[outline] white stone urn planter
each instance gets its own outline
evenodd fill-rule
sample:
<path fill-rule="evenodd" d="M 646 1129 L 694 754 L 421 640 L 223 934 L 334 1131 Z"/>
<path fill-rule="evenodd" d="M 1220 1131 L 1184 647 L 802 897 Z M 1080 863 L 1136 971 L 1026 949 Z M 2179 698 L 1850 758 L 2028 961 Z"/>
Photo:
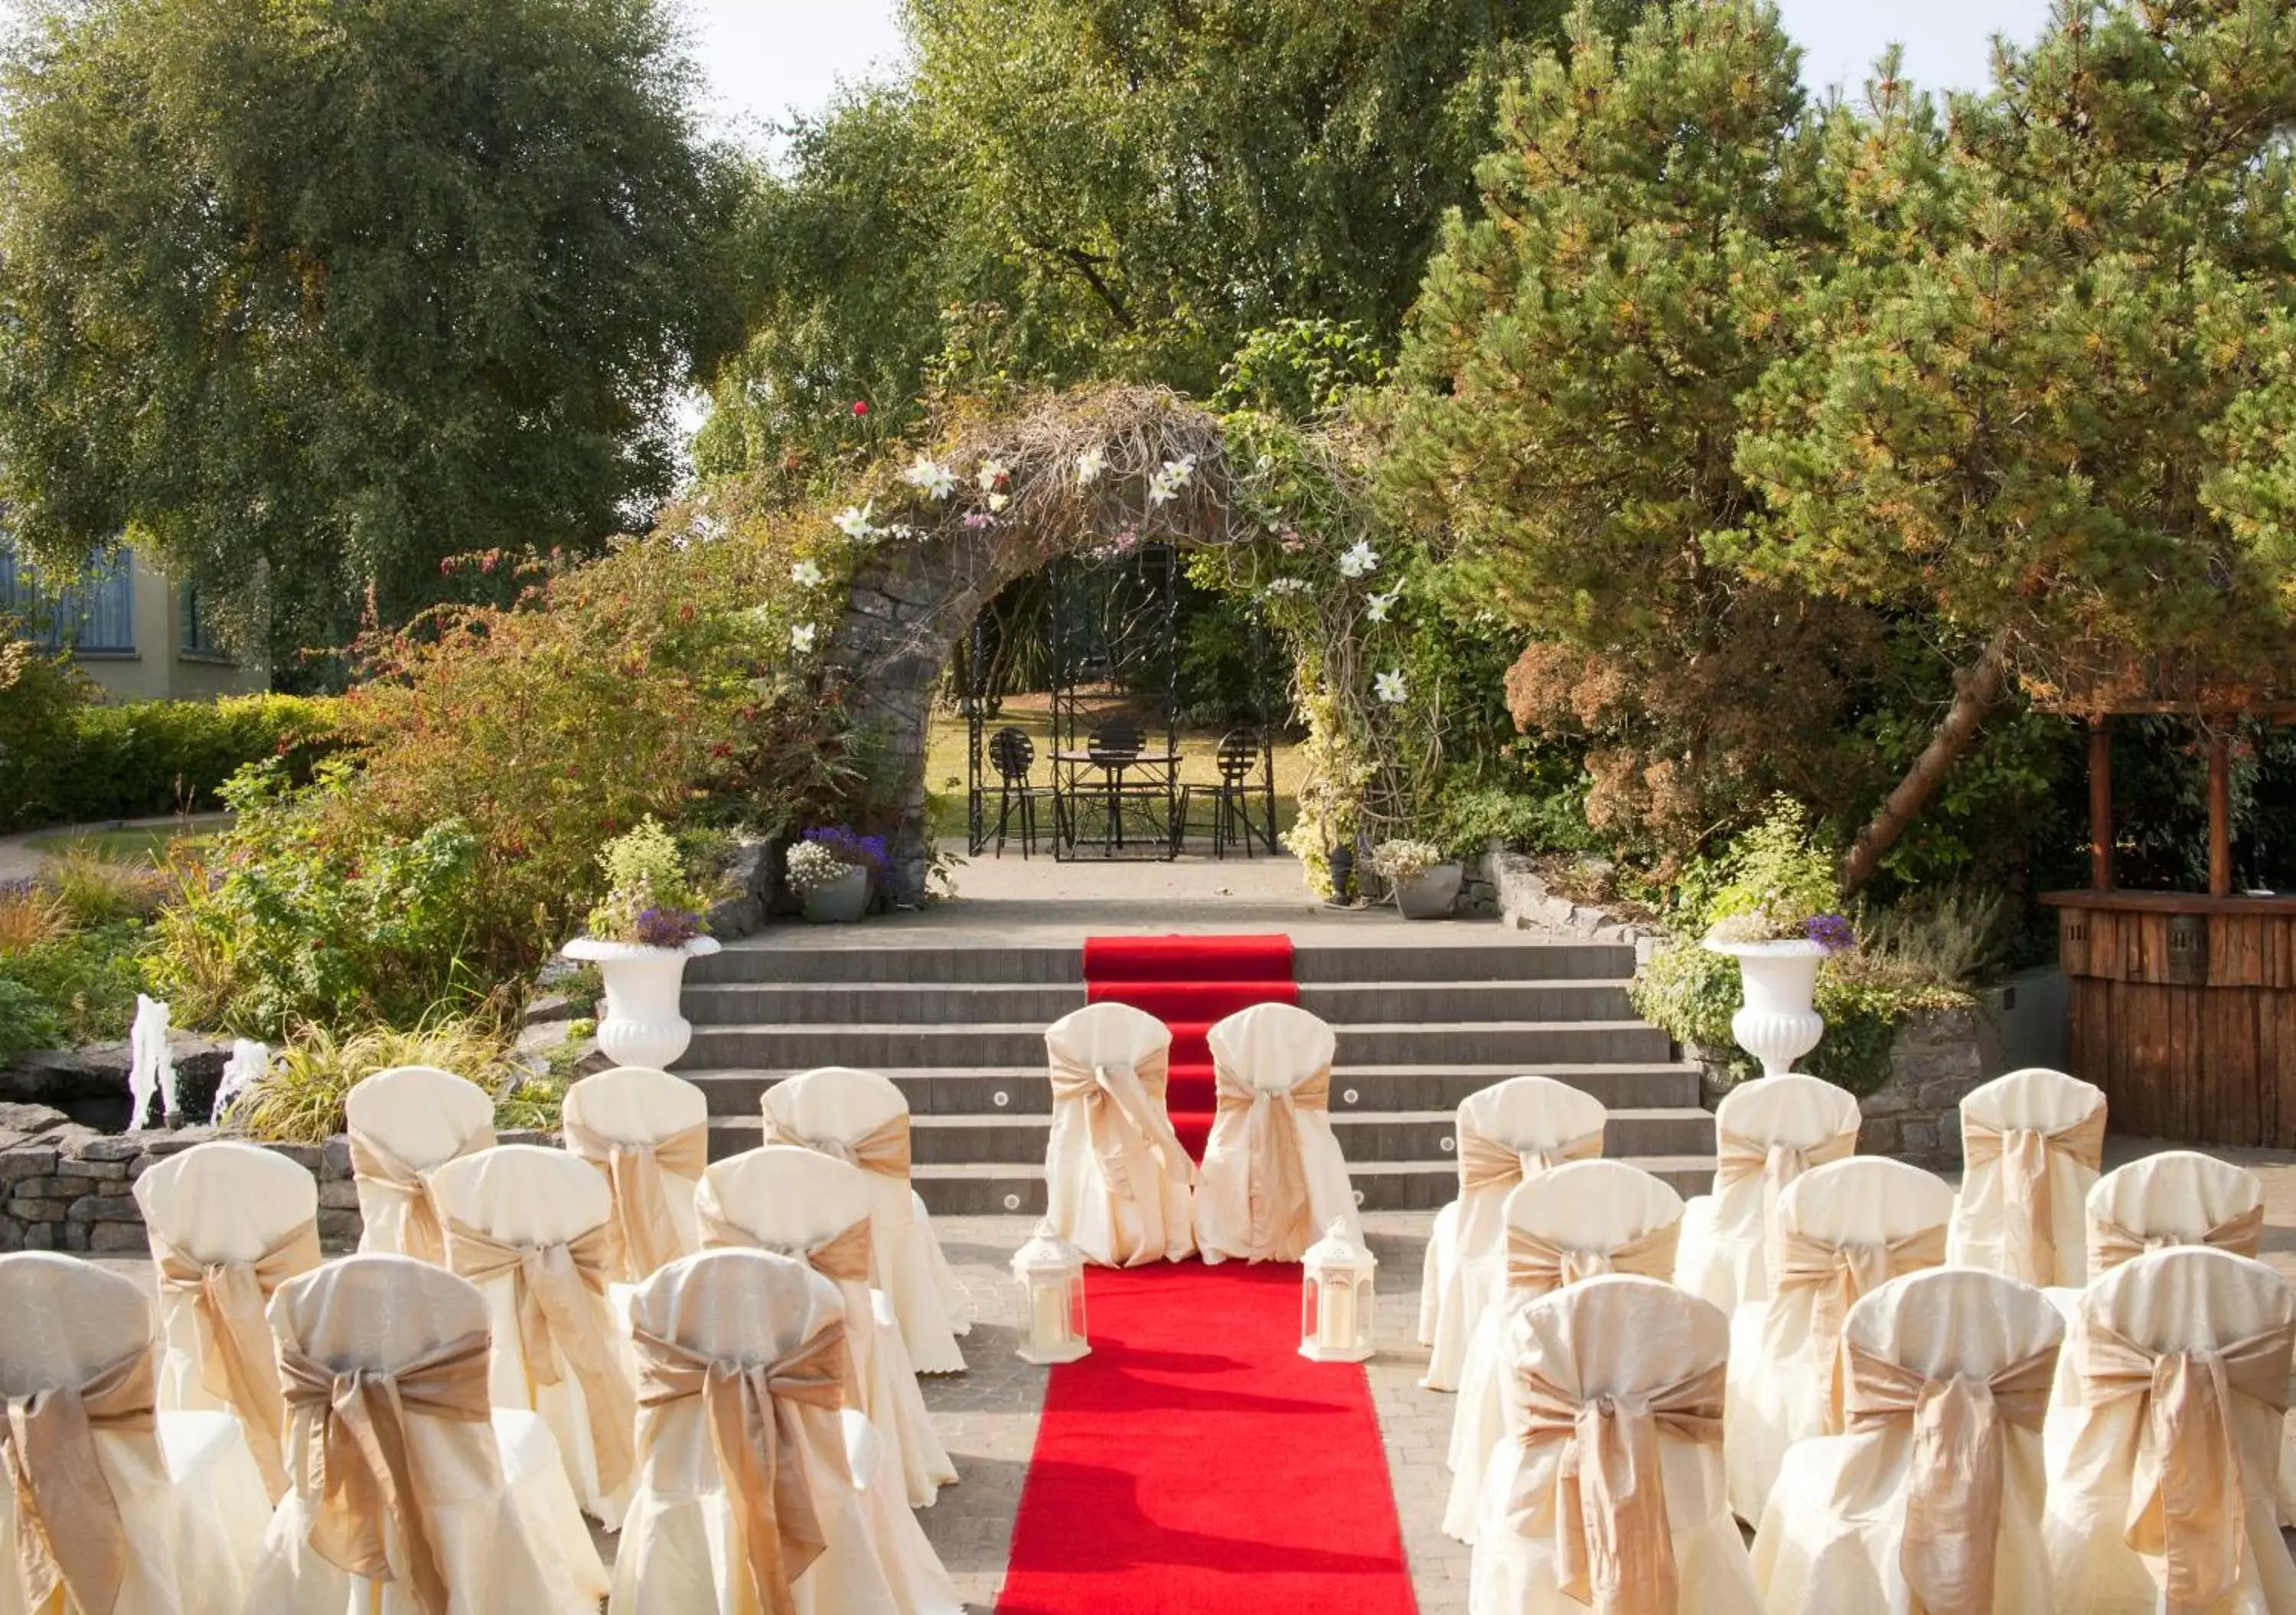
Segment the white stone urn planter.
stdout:
<path fill-rule="evenodd" d="M 619 1065 L 666 1069 L 685 1053 L 692 1038 L 692 1026 L 681 1012 L 682 980 L 687 959 L 717 954 L 721 945 L 712 937 L 700 935 L 676 948 L 578 938 L 562 948 L 565 957 L 598 964 L 604 987 L 604 1010 L 596 1031 L 600 1048 Z"/>
<path fill-rule="evenodd" d="M 865 914 L 871 897 L 870 872 L 865 866 L 852 865 L 841 879 L 803 893 L 803 917 L 812 923 L 855 923 Z"/>
<path fill-rule="evenodd" d="M 1798 939 L 1762 942 L 1706 941 L 1702 945 L 1711 952 L 1734 957 L 1740 963 L 1743 1003 L 1732 1020 L 1732 1032 L 1738 1045 L 1761 1062 L 1765 1077 L 1790 1072 L 1794 1062 L 1815 1048 L 1822 1038 L 1825 1022 L 1814 1008 L 1814 991 L 1819 966 L 1828 951 L 1816 941 Z"/>

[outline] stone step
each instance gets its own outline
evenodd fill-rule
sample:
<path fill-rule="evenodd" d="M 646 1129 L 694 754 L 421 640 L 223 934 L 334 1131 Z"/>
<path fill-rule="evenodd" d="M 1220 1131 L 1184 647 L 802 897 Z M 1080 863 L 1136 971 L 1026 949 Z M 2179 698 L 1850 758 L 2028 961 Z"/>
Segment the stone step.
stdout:
<path fill-rule="evenodd" d="M 935 1216 L 1013 1213 L 1040 1217 L 1046 1209 L 1046 1187 L 1041 1169 L 994 1163 L 946 1163 L 915 1168 L 912 1182 Z M 1456 1198 L 1457 1175 L 1447 1162 L 1350 1162 L 1350 1176 L 1362 1209 L 1435 1209 Z M 1632 1159 L 1632 1162 L 1660 1177 L 1685 1197 L 1708 1192 L 1714 1166 L 1711 1157 L 1650 1156 Z"/>
<path fill-rule="evenodd" d="M 688 963 L 685 980 L 692 987 L 734 983 L 1078 984 L 1084 980 L 1080 946 L 980 946 L 953 943 L 826 943 L 801 947 L 749 939 Z M 1294 979 L 1304 985 L 1410 980 L 1424 982 L 1616 980 L 1632 976 L 1636 962 L 1631 946 L 1583 942 L 1508 941 L 1397 946 L 1390 943 L 1304 943 L 1294 948 Z"/>
<path fill-rule="evenodd" d="M 1086 1004 L 1081 985 L 988 983 L 925 984 L 874 983 L 720 983 L 690 987 L 683 996 L 684 1012 L 696 1026 L 916 1026 L 1047 1025 Z M 1614 1021 L 1633 1018 L 1626 979 L 1579 980 L 1497 980 L 1459 983 L 1399 980 L 1302 985 L 1298 993 L 1300 1005 L 1332 1024 Z"/>
<path fill-rule="evenodd" d="M 1612 1109 L 1695 1107 L 1700 1098 L 1700 1071 L 1694 1064 L 1653 1062 L 1636 1063 L 1542 1063 L 1538 1065 L 1344 1066 L 1334 1069 L 1332 1102 L 1335 1110 L 1414 1111 L 1451 1109 L 1471 1094 L 1512 1077 L 1533 1073 L 1554 1078 L 1588 1093 Z M 892 1069 L 883 1073 L 902 1088 L 914 1114 L 1046 1114 L 1051 1109 L 1050 1088 L 1041 1059 L 1033 1065 L 988 1068 Z M 739 1115 L 757 1112 L 764 1090 L 794 1071 L 734 1070 L 687 1070 L 681 1073 L 706 1091 L 712 1115 Z"/>
<path fill-rule="evenodd" d="M 696 1025 L 681 1069 L 806 1070 L 831 1064 L 876 1070 L 964 1066 L 1029 1066 L 1043 1060 L 1043 1024 L 1033 1023 L 968 1026 L 859 1024 L 800 1027 L 748 1024 Z M 1474 1022 L 1430 1026 L 1406 1023 L 1349 1025 L 1338 1028 L 1338 1058 L 1341 1065 L 1517 1065 L 1529 1071 L 1545 1063 L 1669 1063 L 1673 1051 L 1666 1034 L 1639 1021 L 1611 1021 Z"/>

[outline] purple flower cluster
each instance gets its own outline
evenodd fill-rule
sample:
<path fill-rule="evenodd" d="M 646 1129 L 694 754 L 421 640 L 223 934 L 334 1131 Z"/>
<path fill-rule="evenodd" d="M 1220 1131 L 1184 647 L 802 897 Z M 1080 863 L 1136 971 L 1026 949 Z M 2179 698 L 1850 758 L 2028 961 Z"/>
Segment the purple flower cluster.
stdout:
<path fill-rule="evenodd" d="M 701 915 L 690 910 L 662 907 L 647 907 L 636 915 L 634 940 L 643 945 L 663 947 L 680 947 L 700 935 L 702 928 Z"/>
<path fill-rule="evenodd" d="M 849 827 L 840 825 L 816 828 L 805 832 L 804 840 L 822 846 L 841 863 L 867 869 L 873 873 L 882 873 L 888 864 L 887 840 L 882 836 L 860 834 Z"/>
<path fill-rule="evenodd" d="M 1807 939 L 1817 943 L 1830 953 L 1838 953 L 1855 947 L 1856 933 L 1851 922 L 1845 916 L 1836 914 L 1815 915 L 1805 922 L 1804 932 Z"/>

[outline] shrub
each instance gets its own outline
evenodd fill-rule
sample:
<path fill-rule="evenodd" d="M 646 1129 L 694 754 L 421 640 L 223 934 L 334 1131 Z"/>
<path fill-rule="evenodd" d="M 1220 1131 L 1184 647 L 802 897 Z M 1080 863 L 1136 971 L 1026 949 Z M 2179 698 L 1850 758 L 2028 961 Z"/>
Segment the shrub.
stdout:
<path fill-rule="evenodd" d="M 64 1039 L 62 1021 L 38 992 L 5 974 L 6 961 L 0 961 L 0 1064 L 27 1051 L 54 1046 Z"/>
<path fill-rule="evenodd" d="M 1830 915 L 1840 901 L 1835 860 L 1827 850 L 1812 842 L 1807 810 L 1792 798 L 1777 797 L 1762 821 L 1736 838 L 1721 864 L 1726 881 L 1706 905 L 1704 921 L 1720 940 L 1755 941 L 1801 936 L 1811 922 Z"/>
<path fill-rule="evenodd" d="M 676 947 L 699 935 L 703 927 L 698 911 L 707 900 L 704 884 L 692 875 L 693 858 L 651 814 L 631 831 L 606 843 L 597 860 L 608 887 L 604 899 L 590 911 L 586 922 L 589 934 L 598 939 Z"/>
<path fill-rule="evenodd" d="M 85 848 L 76 848 L 47 861 L 37 880 L 71 922 L 80 926 L 98 926 L 122 921 L 148 922 L 161 909 L 169 893 L 168 877 L 148 860 L 128 865 L 107 859 Z"/>
<path fill-rule="evenodd" d="M 344 1131 L 344 1098 L 353 1085 L 380 1071 L 407 1064 L 433 1066 L 460 1075 L 491 1092 L 503 1092 L 517 1079 L 506 1042 L 492 1023 L 477 1019 L 439 1015 L 406 1032 L 376 1026 L 346 1036 L 317 1024 L 299 1025 L 275 1056 L 269 1070 L 234 1103 L 226 1121 L 253 1138 L 273 1142 L 320 1143 Z"/>
<path fill-rule="evenodd" d="M 91 688 L 65 657 L 44 652 L 20 638 L 21 619 L 0 611 L 0 831 L 49 822 L 47 802 L 69 775 L 75 717 L 90 699 Z"/>
<path fill-rule="evenodd" d="M 125 1038 L 132 1020 L 136 994 L 147 986 L 144 958 L 147 939 L 142 928 L 127 922 L 63 933 L 0 958 L 0 978 L 44 1004 L 50 1025 L 43 1046 L 66 1046 Z"/>
<path fill-rule="evenodd" d="M 31 880 L 21 880 L 0 883 L 0 959 L 64 934 L 69 919 L 63 908 L 48 891 Z"/>
<path fill-rule="evenodd" d="M 1440 848 L 1428 842 L 1398 839 L 1382 842 L 1374 849 L 1372 862 L 1374 870 L 1382 880 L 1392 883 L 1412 880 L 1440 865 L 1445 861 Z"/>

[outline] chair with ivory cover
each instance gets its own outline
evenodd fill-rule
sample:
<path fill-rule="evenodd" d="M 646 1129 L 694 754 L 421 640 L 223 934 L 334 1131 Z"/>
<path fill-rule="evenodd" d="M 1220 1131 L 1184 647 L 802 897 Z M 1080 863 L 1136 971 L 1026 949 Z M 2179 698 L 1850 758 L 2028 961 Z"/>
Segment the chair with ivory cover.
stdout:
<path fill-rule="evenodd" d="M 237 1417 L 271 1502 L 283 1495 L 287 1483 L 280 1442 L 284 1414 L 265 1307 L 280 1284 L 320 1265 L 322 1254 L 316 1225 L 317 1189 L 311 1172 L 278 1153 L 236 1141 L 210 1141 L 162 1160 L 135 1180 L 134 1191 L 152 1247 L 163 1349 L 158 1389 L 160 1410 L 228 1410 Z"/>
<path fill-rule="evenodd" d="M 534 1414 L 490 1406 L 488 1380 L 491 1343 L 487 1301 L 473 1284 L 442 1267 L 393 1255 L 359 1255 L 332 1262 L 281 1287 L 269 1309 L 288 1409 L 287 1464 L 292 1485 L 272 1519 L 246 1608 L 270 1615 L 434 1615 L 438 1611 L 532 1611 L 536 1615 L 593 1615 L 608 1583 L 545 1424 Z"/>
<path fill-rule="evenodd" d="M 0 1615 L 238 1615 L 247 1605 L 248 1578 L 270 1508 L 235 1418 L 223 1411 L 157 1413 L 159 1348 L 148 1299 L 133 1280 L 79 1259 L 44 1252 L 0 1256 Z"/>
<path fill-rule="evenodd" d="M 1568 1163 L 1527 1177 L 1506 1196 L 1502 1205 L 1500 1294 L 1483 1308 L 1464 1356 L 1447 1455 L 1452 1479 L 1443 1529 L 1459 1540 L 1474 1541 L 1480 1489 L 1492 1455 L 1508 1439 L 1506 1387 L 1513 1373 L 1507 1331 L 1512 1313 L 1554 1291 L 1592 1277 L 1620 1272 L 1664 1281 L 1671 1275 L 1685 1202 L 1669 1185 L 1628 1162 L 1598 1159 Z"/>
<path fill-rule="evenodd" d="M 1206 1035 L 1215 1070 L 1217 1113 L 1203 1153 L 1195 1204 L 1196 1248 L 1210 1265 L 1232 1258 L 1294 1262 L 1336 1222 L 1350 1240 L 1361 1243 L 1360 1220 L 1347 1168 L 1329 1122 L 1329 1088 L 1337 1041 L 1332 1028 L 1313 1014 L 1290 1004 L 1269 1003 L 1249 1007 L 1215 1024 Z"/>
<path fill-rule="evenodd" d="M 1775 1223 L 1775 1201 L 1786 1186 L 1809 1168 L 1853 1154 L 1861 1118 L 1856 1098 L 1824 1079 L 1793 1072 L 1744 1082 L 1724 1097 L 1716 1111 L 1717 1166 L 1711 1193 L 1692 1198 L 1685 1209 L 1675 1282 L 1730 1313 L 1744 1303 L 1767 1298 L 1767 1243 Z"/>
<path fill-rule="evenodd" d="M 494 1406 L 532 1411 L 548 1426 L 584 1512 L 611 1526 L 619 1521 L 634 1461 L 635 1393 L 608 1290 L 619 1267 L 611 1195 L 604 1175 L 580 1157 L 532 1144 L 498 1145 L 448 1162 L 431 1175 L 432 1190 L 446 1227 L 448 1268 L 474 1283 L 485 1298 L 494 1343 L 489 1384 Z"/>
<path fill-rule="evenodd" d="M 2254 1174 L 2235 1164 L 2193 1151 L 2171 1150 L 2144 1158 L 2102 1175 L 2089 1191 L 2085 1202 L 2087 1271 L 2091 1280 L 2151 1250 L 2206 1245 L 2251 1258 L 2259 1255 L 2265 1222 L 2262 1185 Z M 2048 1291 L 2070 1322 L 2077 1311 L 2082 1288 L 2061 1285 Z"/>
<path fill-rule="evenodd" d="M 1469 1096 L 1456 1109 L 1455 1136 L 1459 1193 L 1437 1216 L 1426 1250 L 1419 1328 L 1420 1341 L 1432 1349 L 1429 1370 L 1421 1383 L 1428 1389 L 1455 1390 L 1479 1316 L 1505 1290 L 1504 1204 L 1512 1190 L 1528 1177 L 1570 1161 L 1601 1157 L 1607 1111 L 1594 1096 L 1548 1078 L 1529 1075 L 1504 1081 Z"/>
<path fill-rule="evenodd" d="M 562 1130 L 566 1149 L 603 1171 L 612 1192 L 620 1256 L 618 1280 L 633 1283 L 699 1247 L 693 1207 L 696 1185 L 708 1160 L 708 1100 L 699 1086 L 651 1067 L 617 1067 L 578 1080 L 567 1089 L 562 1108 Z"/>
<path fill-rule="evenodd" d="M 2176 1248 L 2139 1255 L 2100 1276 L 2086 1289 L 2060 1363 L 2045 1439 L 2048 1492 L 2043 1531 L 2058 1615 L 2279 1615 L 2296 1608 L 2296 1571 L 2277 1526 L 2275 1494 L 2296 1308 L 2287 1283 L 2260 1261 L 2208 1248 Z"/>
<path fill-rule="evenodd" d="M 345 1097 L 346 1129 L 363 1226 L 359 1249 L 362 1254 L 400 1254 L 440 1265 L 445 1261 L 445 1234 L 429 1186 L 429 1174 L 450 1160 L 494 1145 L 494 1103 L 483 1088 L 437 1068 L 413 1066 L 381 1071 L 355 1085 Z"/>
<path fill-rule="evenodd" d="M 933 1504 L 940 1486 L 955 1483 L 958 1474 L 933 1428 L 890 1304 L 870 1283 L 871 1192 L 861 1169 L 817 1152 L 769 1145 L 718 1161 L 706 1170 L 696 1202 L 703 1248 L 758 1248 L 799 1259 L 838 1286 L 845 1306 L 846 1352 L 851 1373 L 846 1405 L 866 1416 L 885 1445 L 888 1483 L 913 1507 Z"/>
<path fill-rule="evenodd" d="M 2041 1431 L 2064 1328 L 2060 1316 L 2032 1287 L 1982 1270 L 1940 1267 L 1887 1282 L 1855 1304 L 1842 1329 L 1847 1357 L 1838 1422 L 1843 1432 L 1796 1442 L 1765 1507 L 1753 1546 L 1754 1570 L 1770 1615 L 1920 1615 L 1967 1611 L 2005 1615 L 2047 1615 L 2052 1607 L 2048 1561 L 2040 1543 L 2045 1481 Z"/>
<path fill-rule="evenodd" d="M 1740 1307 L 1734 1315 L 1726 1413 L 1731 1506 L 1742 1521 L 1759 1521 L 1787 1450 L 1798 1440 L 1832 1431 L 1835 1375 L 1843 1320 L 1857 1300 L 1891 1278 L 1942 1265 L 1955 1200 L 1949 1185 L 1931 1173 L 1888 1157 L 1855 1157 L 1815 1167 L 1788 1185 L 1778 1200 L 1776 1236 L 1768 1248 L 1768 1297 Z"/>
<path fill-rule="evenodd" d="M 1612 1274 L 1570 1285 L 1512 1311 L 1505 1325 L 1510 1362 L 1506 1418 L 1513 1437 L 1493 1453 L 1483 1483 L 1471 1569 L 1470 1615 L 1586 1615 L 1589 1608 L 1657 1615 L 1759 1615 L 1762 1607 L 1742 1535 L 1727 1510 L 1720 1433 L 1728 1320 L 1713 1306 L 1657 1279 Z"/>
<path fill-rule="evenodd" d="M 1171 1034 L 1160 1020 L 1131 1005 L 1100 1002 L 1057 1021 L 1046 1034 L 1053 1101 L 1052 1123 L 1046 1152 L 1049 1220 L 1057 1234 L 1096 1264 L 1120 1267 L 1187 1257 L 1194 1250 L 1193 1221 L 1193 1166 L 1168 1119 L 1166 1095 Z"/>
<path fill-rule="evenodd" d="M 955 1338 L 971 1331 L 971 1304 L 941 1251 L 924 1204 L 911 1186 L 910 1110 L 906 1097 L 894 1083 L 879 1074 L 844 1068 L 823 1068 L 786 1078 L 767 1090 L 763 1097 L 764 1142 L 815 1149 L 860 1167 L 871 1178 L 875 1286 L 890 1301 L 916 1372 L 931 1373 L 963 1373 L 965 1365 Z"/>
<path fill-rule="evenodd" d="M 870 1483 L 879 1453 L 867 1421 L 841 1405 L 844 1307 L 837 1286 L 798 1260 L 763 1250 L 723 1248 L 679 1260 L 653 1275 L 632 1298 L 632 1323 L 642 1365 L 638 1481 L 618 1548 L 610 1615 L 961 1615 L 962 1603 L 930 1544 L 893 1487 Z"/>
<path fill-rule="evenodd" d="M 1964 1172 L 1948 1246 L 1953 1264 L 1984 1267 L 2040 1286 L 2079 1286 L 2087 1281 L 2085 1201 L 2098 1175 L 2107 1117 L 2106 1096 L 2094 1086 L 2054 1070 L 2035 1068 L 2013 1072 L 1971 1091 L 1960 1103 Z"/>

